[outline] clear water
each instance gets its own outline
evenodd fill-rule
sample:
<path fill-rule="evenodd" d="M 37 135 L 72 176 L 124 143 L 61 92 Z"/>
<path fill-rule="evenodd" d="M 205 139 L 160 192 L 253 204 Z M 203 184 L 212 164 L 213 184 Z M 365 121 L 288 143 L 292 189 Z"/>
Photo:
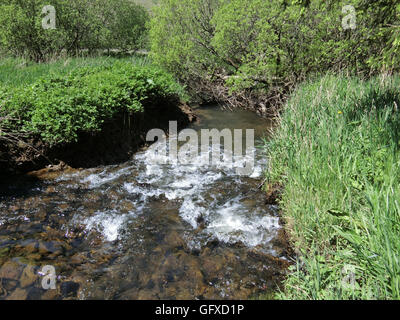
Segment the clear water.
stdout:
<path fill-rule="evenodd" d="M 9 276 L 1 281 L 0 298 L 9 298 L 18 294 L 27 299 L 57 299 L 68 298 L 93 299 L 243 299 L 274 290 L 286 265 L 284 249 L 277 239 L 281 228 L 275 207 L 265 205 L 265 194 L 258 189 L 266 166 L 266 158 L 261 149 L 256 148 L 256 164 L 251 177 L 237 176 L 234 168 L 227 165 L 210 166 L 202 164 L 200 160 L 188 165 L 171 164 L 157 165 L 150 161 L 157 143 L 146 150 L 135 154 L 132 160 L 120 165 L 62 172 L 43 181 L 18 180 L 3 185 L 0 206 L 0 262 L 2 266 L 14 266 L 22 274 Z M 225 111 L 217 107 L 196 109 L 200 121 L 190 126 L 196 130 L 206 128 L 255 129 L 257 139 L 256 144 L 261 144 L 260 138 L 266 137 L 271 124 L 248 111 Z M 54 265 L 57 275 L 57 290 L 42 289 L 40 271 L 44 265 Z M 34 270 L 30 284 L 26 279 L 26 267 Z"/>

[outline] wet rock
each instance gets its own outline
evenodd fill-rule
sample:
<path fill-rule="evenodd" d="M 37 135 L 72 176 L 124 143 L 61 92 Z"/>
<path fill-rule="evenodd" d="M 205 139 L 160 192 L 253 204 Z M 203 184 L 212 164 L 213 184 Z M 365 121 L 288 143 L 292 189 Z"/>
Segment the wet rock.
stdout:
<path fill-rule="evenodd" d="M 24 268 L 24 266 L 19 263 L 15 261 L 10 260 L 7 262 L 1 267 L 0 272 L 0 279 L 20 280 L 19 279 L 19 278 Z"/>
<path fill-rule="evenodd" d="M 140 290 L 138 296 L 138 300 L 153 300 L 158 298 L 156 294 L 150 290 L 144 289 L 146 290 Z"/>
<path fill-rule="evenodd" d="M 88 254 L 86 253 L 78 253 L 74 255 L 70 258 L 70 263 L 72 264 L 79 265 L 85 262 L 88 258 Z"/>
<path fill-rule="evenodd" d="M 7 297 L 6 300 L 26 300 L 28 296 L 28 291 L 20 288 L 17 288 L 16 290 L 12 292 L 12 294 Z"/>
<path fill-rule="evenodd" d="M 48 193 L 55 193 L 56 191 L 56 190 L 55 186 L 50 186 L 46 188 L 45 192 Z"/>
<path fill-rule="evenodd" d="M 70 239 L 70 242 L 69 240 L 71 246 L 74 248 L 78 248 L 83 242 L 83 240 L 78 238 L 72 238 L 74 239 Z"/>
<path fill-rule="evenodd" d="M 41 221 L 45 220 L 46 216 L 47 218 L 47 213 L 46 211 L 42 209 L 43 210 L 39 210 L 36 215 L 37 216 L 35 217 Z"/>
<path fill-rule="evenodd" d="M 7 246 L 8 247 L 0 248 L 0 265 L 3 265 L 2 260 L 6 260 L 7 258 L 7 256 L 10 250 L 11 249 Z"/>
<path fill-rule="evenodd" d="M 64 297 L 77 297 L 78 291 L 80 286 L 79 283 L 74 282 L 70 281 L 66 281 L 68 282 L 63 282 L 60 287 L 61 295 Z"/>
<path fill-rule="evenodd" d="M 257 207 L 257 203 L 255 199 L 247 198 L 241 201 L 243 205 L 244 205 L 249 208 L 253 208 Z"/>
<path fill-rule="evenodd" d="M 2 279 L 0 278 L 1 281 L 0 282 L 2 288 L 7 292 L 9 292 L 16 288 L 18 285 L 18 281 L 16 280 L 6 279 Z"/>
<path fill-rule="evenodd" d="M 61 211 L 65 211 L 69 209 L 70 209 L 70 205 L 67 203 L 60 203 L 59 205 L 58 203 L 58 207 Z"/>
<path fill-rule="evenodd" d="M 59 294 L 58 294 L 57 290 L 47 290 L 41 295 L 41 299 L 44 300 L 55 300 L 59 298 Z"/>
<path fill-rule="evenodd" d="M 125 300 L 137 300 L 139 295 L 139 290 L 136 288 L 132 288 L 122 293 L 118 298 L 118 299 Z"/>
<path fill-rule="evenodd" d="M 205 222 L 206 222 L 204 217 L 201 213 L 196 219 L 196 221 L 199 227 L 202 226 L 201 228 L 203 228 L 204 230 L 205 226 Z"/>
<path fill-rule="evenodd" d="M 63 252 L 63 247 L 61 242 L 55 241 L 50 242 L 40 241 L 39 244 L 39 253 L 43 255 L 48 255 L 52 254 L 53 256 L 57 256 L 62 254 Z"/>
<path fill-rule="evenodd" d="M 185 242 L 180 236 L 177 231 L 173 231 L 169 233 L 168 233 L 164 239 L 164 242 L 169 246 L 175 248 L 182 249 L 184 248 L 186 244 Z"/>
<path fill-rule="evenodd" d="M 210 286 L 203 285 L 196 288 L 195 295 L 198 299 L 203 300 L 208 300 L 212 299 L 212 300 L 221 298 L 218 294 L 217 290 L 214 287 Z"/>
<path fill-rule="evenodd" d="M 41 170 L 32 171 L 27 173 L 27 176 L 37 178 L 35 179 L 44 180 L 53 180 L 60 176 L 61 173 L 66 172 L 73 172 L 74 170 L 65 163 L 61 161 L 56 165 L 50 165 L 45 168 L 39 169 Z"/>
<path fill-rule="evenodd" d="M 27 265 L 29 266 L 26 266 L 22 273 L 20 280 L 20 284 L 21 288 L 25 288 L 32 285 L 37 281 L 39 277 L 35 272 L 35 267 L 31 265 Z"/>
<path fill-rule="evenodd" d="M 277 235 L 271 242 L 278 256 L 284 256 L 288 257 L 294 255 L 294 252 L 289 242 L 287 234 L 284 228 L 282 228 L 278 230 Z"/>
<path fill-rule="evenodd" d="M 24 250 L 27 254 L 31 254 L 37 252 L 38 248 L 38 244 L 37 241 L 33 240 L 27 240 L 22 243 L 21 242 L 21 246 L 25 249 Z"/>
<path fill-rule="evenodd" d="M 39 253 L 34 253 L 36 254 L 31 254 L 27 256 L 26 255 L 27 260 L 31 263 L 33 262 L 40 261 L 42 257 Z"/>
<path fill-rule="evenodd" d="M 129 201 L 123 201 L 121 204 L 122 211 L 123 210 L 127 212 L 130 212 L 134 210 L 135 208 L 133 203 Z"/>
<path fill-rule="evenodd" d="M 58 239 L 63 237 L 64 236 L 64 232 L 60 230 L 56 230 L 50 227 L 46 227 L 46 229 L 47 237 L 50 239 Z M 58 224 L 62 224 L 62 222 L 63 218 L 57 216 L 56 219 Z"/>
<path fill-rule="evenodd" d="M 218 273 L 224 266 L 224 259 L 220 257 L 208 257 L 204 258 L 201 264 L 202 268 L 207 275 L 214 275 Z"/>
<path fill-rule="evenodd" d="M 211 248 L 209 249 L 213 249 L 219 246 L 220 242 L 217 238 L 215 238 L 211 239 L 211 240 L 207 242 L 206 247 Z"/>
<path fill-rule="evenodd" d="M 28 294 L 27 299 L 30 300 L 40 300 L 42 295 L 42 293 L 46 290 L 37 287 L 33 287 L 28 290 Z"/>
<path fill-rule="evenodd" d="M 30 233 L 32 224 L 30 223 L 24 223 L 20 224 L 17 228 L 17 232 L 21 234 L 28 234 Z"/>

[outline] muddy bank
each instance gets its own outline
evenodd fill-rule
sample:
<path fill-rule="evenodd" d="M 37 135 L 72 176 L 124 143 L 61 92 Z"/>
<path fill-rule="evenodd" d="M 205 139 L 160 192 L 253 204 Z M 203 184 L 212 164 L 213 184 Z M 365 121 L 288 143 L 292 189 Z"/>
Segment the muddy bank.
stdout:
<path fill-rule="evenodd" d="M 156 105 L 146 108 L 145 112 L 132 115 L 122 113 L 104 124 L 101 132 L 80 134 L 78 142 L 51 147 L 45 144 L 37 137 L 32 137 L 18 143 L 8 143 L 0 140 L 0 177 L 4 178 L 41 169 L 49 165 L 62 167 L 67 166 L 75 168 L 88 168 L 103 165 L 110 165 L 128 161 L 133 154 L 146 144 L 146 133 L 153 128 L 160 128 L 167 132 L 169 121 L 177 121 L 179 130 L 197 119 L 190 107 L 184 104 L 180 105 L 171 104 L 169 105 Z"/>

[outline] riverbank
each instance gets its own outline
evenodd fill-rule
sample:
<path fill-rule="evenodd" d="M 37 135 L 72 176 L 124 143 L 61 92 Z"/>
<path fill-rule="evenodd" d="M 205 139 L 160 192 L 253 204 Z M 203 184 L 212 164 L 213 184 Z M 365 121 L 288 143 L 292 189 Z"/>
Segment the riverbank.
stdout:
<path fill-rule="evenodd" d="M 169 120 L 177 120 L 179 127 L 184 127 L 195 118 L 190 108 L 183 102 L 185 98 L 183 89 L 175 82 L 171 76 L 160 69 L 151 65 L 147 60 L 138 58 L 119 59 L 101 58 L 95 59 L 70 59 L 49 64 L 24 66 L 14 59 L 6 59 L 0 67 L 5 74 L 9 69 L 12 77 L 2 77 L 0 85 L 0 99 L 2 103 L 0 118 L 0 175 L 6 176 L 40 169 L 49 164 L 65 163 L 73 167 L 91 167 L 127 161 L 135 151 L 145 144 L 146 133 L 153 128 L 167 129 Z M 21 69 L 19 74 L 14 72 L 17 67 Z"/>
<path fill-rule="evenodd" d="M 400 174 L 399 149 L 400 115 L 398 109 L 400 102 L 399 84 L 400 78 L 384 76 L 367 81 L 337 76 L 326 76 L 320 80 L 307 82 L 299 86 L 283 109 L 279 125 L 267 147 L 270 161 L 267 176 L 269 186 L 278 184 L 283 186 L 279 202 L 286 228 L 297 251 L 298 259 L 284 283 L 284 290 L 276 296 L 281 299 L 400 299 L 400 264 L 399 255 L 400 195 L 399 182 Z"/>

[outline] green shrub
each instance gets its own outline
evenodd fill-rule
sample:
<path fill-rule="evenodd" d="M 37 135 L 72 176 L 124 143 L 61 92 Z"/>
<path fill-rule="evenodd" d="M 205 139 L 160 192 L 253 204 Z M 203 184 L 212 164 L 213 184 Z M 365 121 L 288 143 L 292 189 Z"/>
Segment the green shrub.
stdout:
<path fill-rule="evenodd" d="M 32 85 L 25 87 L 0 87 L 0 98 L 1 110 L 0 117 L 12 119 L 2 121 L 1 126 L 4 132 L 14 131 L 19 133 L 24 132 L 35 135 L 39 135 L 43 141 L 52 145 L 59 143 L 76 141 L 80 132 L 94 132 L 100 130 L 104 121 L 111 118 L 117 114 L 126 112 L 133 113 L 142 112 L 148 106 L 157 104 L 161 108 L 163 104 L 178 103 L 183 96 L 183 90 L 174 80 L 172 76 L 153 66 L 141 66 L 121 61 L 107 66 L 100 66 L 92 68 L 86 67 L 75 69 L 67 75 L 61 76 L 56 75 L 42 78 Z"/>

